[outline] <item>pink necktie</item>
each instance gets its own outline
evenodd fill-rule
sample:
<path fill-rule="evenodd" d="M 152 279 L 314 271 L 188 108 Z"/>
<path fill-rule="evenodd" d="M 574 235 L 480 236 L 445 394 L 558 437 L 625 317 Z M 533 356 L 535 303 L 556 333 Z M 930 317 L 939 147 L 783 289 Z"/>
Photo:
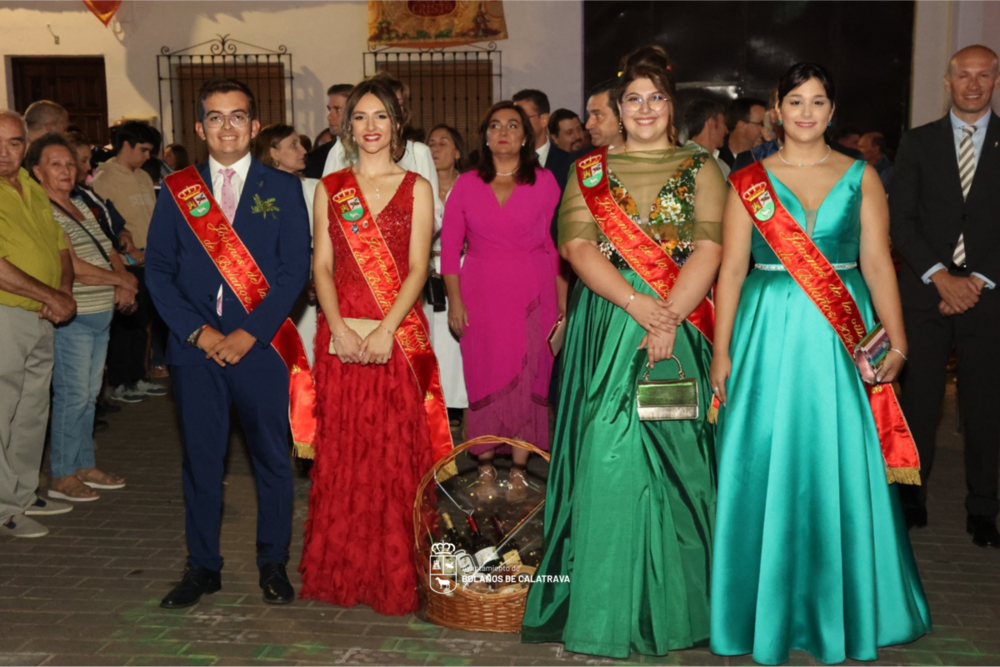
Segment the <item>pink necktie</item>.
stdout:
<path fill-rule="evenodd" d="M 226 168 L 221 171 L 224 177 L 219 199 L 220 206 L 228 221 L 233 224 L 237 206 L 236 198 L 231 180 L 236 171 L 231 168 Z M 223 288 L 221 284 L 220 286 L 216 301 L 216 307 L 217 313 L 221 318 L 223 306 Z"/>
<path fill-rule="evenodd" d="M 226 168 L 220 171 L 224 177 L 224 181 L 222 185 L 219 202 L 223 212 L 228 220 L 233 224 L 237 206 L 237 202 L 231 180 L 236 173 L 233 168 Z"/>

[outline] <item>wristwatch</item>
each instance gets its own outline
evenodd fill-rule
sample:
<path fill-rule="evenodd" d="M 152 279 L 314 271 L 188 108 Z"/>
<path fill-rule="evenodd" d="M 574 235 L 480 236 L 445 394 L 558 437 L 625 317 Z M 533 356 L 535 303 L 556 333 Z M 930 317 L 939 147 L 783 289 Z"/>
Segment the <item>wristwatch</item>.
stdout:
<path fill-rule="evenodd" d="M 206 324 L 196 330 L 188 337 L 186 342 L 196 347 L 202 333 L 210 325 Z"/>

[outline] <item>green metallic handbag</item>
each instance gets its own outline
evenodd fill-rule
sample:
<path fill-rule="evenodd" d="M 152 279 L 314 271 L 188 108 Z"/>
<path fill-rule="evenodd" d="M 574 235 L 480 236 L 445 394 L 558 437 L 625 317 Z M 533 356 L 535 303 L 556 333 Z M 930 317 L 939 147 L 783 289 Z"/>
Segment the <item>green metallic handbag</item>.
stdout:
<path fill-rule="evenodd" d="M 699 387 L 696 378 L 686 379 L 680 360 L 674 355 L 672 359 L 677 362 L 679 378 L 666 380 L 650 380 L 648 365 L 642 380 L 638 381 L 637 402 L 638 413 L 640 421 L 691 420 L 699 418 Z"/>

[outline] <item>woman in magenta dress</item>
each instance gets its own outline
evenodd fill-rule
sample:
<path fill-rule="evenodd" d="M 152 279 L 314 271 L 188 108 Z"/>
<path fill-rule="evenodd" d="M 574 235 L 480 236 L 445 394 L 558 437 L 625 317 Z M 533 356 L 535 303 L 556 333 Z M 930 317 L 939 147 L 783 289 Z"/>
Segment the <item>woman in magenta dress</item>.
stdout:
<path fill-rule="evenodd" d="M 432 437 L 421 391 L 406 355 L 396 341 L 397 328 L 405 334 L 414 323 L 427 329 L 422 310 L 414 307 L 426 279 L 434 221 L 432 190 L 426 179 L 400 168 L 390 157 L 399 139 L 400 111 L 394 95 L 383 83 L 365 82 L 356 87 L 347 104 L 342 138 L 358 146 L 360 158 L 355 166 L 326 176 L 316 190 L 314 272 L 321 310 L 315 342 L 318 433 L 302 561 L 302 596 L 341 606 L 367 604 L 381 614 L 399 615 L 417 610 L 416 571 L 413 559 L 412 507 L 418 481 L 433 462 Z M 384 312 L 352 252 L 352 243 L 371 238 L 370 222 L 376 225 L 393 260 L 401 283 L 388 311 Z M 381 321 L 364 337 L 357 331 L 363 323 L 345 317 Z M 348 229 L 341 218 L 356 222 Z M 371 213 L 371 221 L 358 212 Z"/>
<path fill-rule="evenodd" d="M 548 389 L 553 359 L 545 338 L 558 318 L 556 287 L 558 257 L 550 232 L 551 220 L 561 194 L 553 175 L 538 165 L 531 126 L 525 112 L 510 102 L 499 102 L 488 111 L 480 128 L 480 162 L 478 170 L 465 173 L 457 179 L 446 206 L 443 220 L 441 270 L 446 282 L 450 326 L 460 338 L 469 404 L 467 428 L 468 438 L 489 435 L 521 439 L 546 450 L 549 446 Z M 479 457 L 479 479 L 491 483 L 498 475 L 492 464 L 494 454 L 510 452 L 510 446 L 484 445 L 470 450 Z M 509 482 L 512 492 L 523 492 L 528 451 L 516 449 Z M 467 250 L 463 265 L 459 262 L 463 247 Z"/>

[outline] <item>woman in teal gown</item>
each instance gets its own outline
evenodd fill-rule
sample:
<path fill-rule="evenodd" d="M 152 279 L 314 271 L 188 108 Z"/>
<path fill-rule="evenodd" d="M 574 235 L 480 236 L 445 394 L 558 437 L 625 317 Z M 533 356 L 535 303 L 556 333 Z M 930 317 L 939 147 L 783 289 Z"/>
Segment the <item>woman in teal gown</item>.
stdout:
<path fill-rule="evenodd" d="M 523 642 L 561 641 L 569 651 L 621 658 L 636 652 L 654 656 L 707 641 L 709 630 L 709 577 L 715 496 L 714 427 L 705 418 L 711 399 L 707 378 L 712 345 L 687 321 L 671 333 L 663 322 L 679 322 L 705 298 L 716 275 L 721 255 L 720 221 L 725 199 L 725 181 L 710 154 L 695 144 L 677 147 L 670 141 L 673 85 L 664 60 L 657 68 L 626 67 L 618 97 L 628 141 L 609 150 L 606 173 L 615 203 L 651 238 L 656 240 L 683 268 L 666 304 L 625 262 L 600 231 L 584 201 L 574 169 L 559 212 L 560 249 L 581 278 L 573 293 L 563 360 L 563 374 L 547 490 L 544 557 L 538 575 L 568 575 L 569 583 L 534 583 L 529 593 L 522 635 Z M 673 352 L 689 377 L 699 378 L 702 412 L 698 420 L 639 422 L 636 401 L 637 384 L 648 361 L 657 361 L 652 377 L 677 378 L 677 365 L 667 358 Z M 663 52 L 645 51 L 648 58 Z"/>
<path fill-rule="evenodd" d="M 720 416 L 719 477 L 712 592 L 711 651 L 725 656 L 751 653 L 757 663 L 779 664 L 789 660 L 789 650 L 806 650 L 824 663 L 877 659 L 877 647 L 913 641 L 930 630 L 930 618 L 895 487 L 888 484 L 874 418 L 859 373 L 830 323 L 786 270 L 755 227 L 735 191 L 731 193 L 724 217 L 724 257 L 717 290 L 716 354 L 710 377 L 725 405 Z M 833 114 L 834 86 L 822 67 L 802 63 L 789 70 L 779 85 L 779 107 L 786 138 L 783 151 L 762 161 L 779 200 L 837 270 L 860 309 L 870 331 L 877 312 L 897 352 L 889 352 L 880 380 L 891 383 L 905 362 L 906 342 L 898 293 L 888 245 L 888 213 L 885 194 L 874 169 L 830 150 L 822 135 Z M 747 277 L 751 249 L 755 268 Z"/>

